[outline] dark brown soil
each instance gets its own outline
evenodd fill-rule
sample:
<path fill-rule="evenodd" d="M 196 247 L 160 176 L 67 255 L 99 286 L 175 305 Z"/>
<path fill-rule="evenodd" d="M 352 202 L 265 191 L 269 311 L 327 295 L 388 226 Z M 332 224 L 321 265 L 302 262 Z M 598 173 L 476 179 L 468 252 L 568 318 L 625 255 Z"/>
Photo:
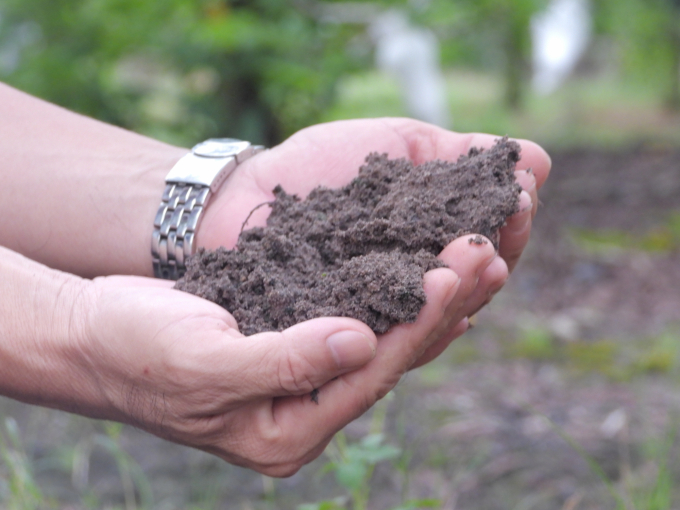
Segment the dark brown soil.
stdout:
<path fill-rule="evenodd" d="M 221 305 L 233 314 L 244 334 L 283 329 L 302 321 L 321 316 L 346 316 L 362 320 L 377 333 L 383 333 L 396 324 L 414 321 L 425 302 L 422 278 L 426 271 L 443 265 L 435 256 L 452 240 L 464 234 L 477 233 L 495 240 L 507 217 L 518 211 L 520 186 L 515 182 L 514 169 L 519 157 L 519 145 L 504 138 L 486 152 L 475 148 L 456 162 L 432 161 L 416 167 L 405 159 L 389 160 L 386 155 L 370 154 L 353 182 L 340 189 L 315 188 L 304 201 L 277 186 L 266 227 L 257 227 L 243 232 L 234 250 L 201 250 L 189 261 L 186 275 L 177 283 L 176 288 L 195 294 Z"/>

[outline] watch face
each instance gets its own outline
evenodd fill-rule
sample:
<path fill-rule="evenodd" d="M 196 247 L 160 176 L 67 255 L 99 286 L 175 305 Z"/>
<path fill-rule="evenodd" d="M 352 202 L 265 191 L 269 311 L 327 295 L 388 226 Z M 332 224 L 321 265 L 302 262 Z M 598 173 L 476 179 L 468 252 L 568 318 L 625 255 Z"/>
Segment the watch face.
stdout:
<path fill-rule="evenodd" d="M 229 138 L 217 138 L 207 140 L 193 147 L 192 152 L 198 156 L 214 158 L 223 158 L 233 156 L 237 156 L 244 151 L 250 146 L 250 142 Z"/>

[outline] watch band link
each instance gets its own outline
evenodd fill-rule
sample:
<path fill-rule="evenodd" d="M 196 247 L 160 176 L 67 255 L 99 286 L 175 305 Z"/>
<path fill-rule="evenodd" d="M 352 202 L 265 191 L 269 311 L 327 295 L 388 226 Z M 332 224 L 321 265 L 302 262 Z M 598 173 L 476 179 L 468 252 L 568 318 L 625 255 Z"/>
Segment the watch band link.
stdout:
<path fill-rule="evenodd" d="M 207 205 L 211 195 L 211 189 L 207 186 L 188 184 L 168 183 L 165 188 L 159 208 L 154 221 L 154 229 L 152 235 L 152 252 L 154 276 L 158 278 L 176 280 L 183 276 L 186 269 L 185 260 L 193 253 L 194 235 L 204 209 Z"/>

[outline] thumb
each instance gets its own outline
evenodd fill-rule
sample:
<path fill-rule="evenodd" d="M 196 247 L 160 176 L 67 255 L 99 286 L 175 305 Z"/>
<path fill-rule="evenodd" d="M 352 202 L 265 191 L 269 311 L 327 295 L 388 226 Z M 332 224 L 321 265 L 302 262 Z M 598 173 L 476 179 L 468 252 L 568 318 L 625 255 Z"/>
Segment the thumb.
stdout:
<path fill-rule="evenodd" d="M 307 394 L 340 375 L 364 366 L 375 357 L 377 346 L 377 338 L 368 326 L 361 322 L 350 318 L 326 317 L 302 322 L 281 332 L 265 332 L 248 337 L 248 355 L 250 368 L 248 376 L 253 397 L 270 397 Z"/>

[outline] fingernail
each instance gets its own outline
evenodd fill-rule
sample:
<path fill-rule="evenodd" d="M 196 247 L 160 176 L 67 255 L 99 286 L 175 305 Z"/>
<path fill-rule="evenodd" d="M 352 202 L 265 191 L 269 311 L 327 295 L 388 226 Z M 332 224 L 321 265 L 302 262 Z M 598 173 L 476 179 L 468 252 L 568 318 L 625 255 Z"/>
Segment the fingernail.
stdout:
<path fill-rule="evenodd" d="M 364 365 L 375 357 L 376 351 L 374 343 L 364 334 L 360 332 L 352 330 L 347 330 L 335 333 L 328 337 L 326 342 L 338 367 L 342 369 L 356 368 Z"/>
<path fill-rule="evenodd" d="M 532 200 L 530 195 L 527 191 L 523 191 L 520 193 L 519 206 L 519 211 L 522 212 L 532 209 Z"/>
<path fill-rule="evenodd" d="M 498 253 L 494 245 L 490 243 L 487 239 L 479 235 L 469 238 L 468 242 L 471 247 L 484 247 L 486 246 L 493 247 L 493 250 L 488 250 L 485 254 L 485 258 L 480 260 L 477 267 L 477 277 L 479 277 L 493 261 L 498 255 Z"/>
<path fill-rule="evenodd" d="M 519 210 L 511 219 L 509 223 L 513 232 L 519 233 L 524 231 L 532 220 L 532 214 L 533 206 L 531 196 L 525 190 L 520 195 Z"/>
<path fill-rule="evenodd" d="M 531 169 L 524 171 L 516 171 L 515 175 L 517 183 L 523 188 L 523 190 L 531 192 L 536 186 L 536 179 L 533 171 Z"/>

